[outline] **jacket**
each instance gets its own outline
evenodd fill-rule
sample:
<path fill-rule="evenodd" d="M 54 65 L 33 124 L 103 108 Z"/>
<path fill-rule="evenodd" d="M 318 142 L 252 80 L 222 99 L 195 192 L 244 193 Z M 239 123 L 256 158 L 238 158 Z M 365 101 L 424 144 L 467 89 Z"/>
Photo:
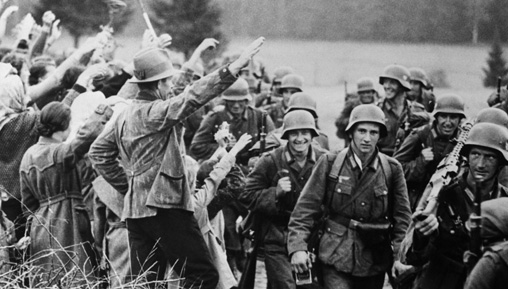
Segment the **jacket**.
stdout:
<path fill-rule="evenodd" d="M 183 131 L 182 121 L 206 103 L 229 87 L 236 79 L 227 68 L 222 68 L 197 81 L 191 86 L 179 95 L 163 101 L 152 91 L 142 90 L 138 93 L 133 103 L 123 111 L 119 115 L 113 124 L 107 127 L 91 147 L 89 156 L 98 173 L 120 193 L 125 195 L 124 205 L 121 219 L 132 218 L 143 218 L 157 215 L 157 208 L 193 210 L 190 187 L 186 175 L 182 151 L 183 145 L 182 135 Z"/>
<path fill-rule="evenodd" d="M 31 252 L 35 265 L 40 266 L 44 269 L 43 279 L 49 280 L 55 277 L 54 273 L 64 275 L 77 266 L 81 269 L 77 271 L 91 274 L 73 279 L 79 283 L 84 282 L 86 277 L 90 279 L 95 260 L 91 245 L 93 241 L 89 216 L 83 202 L 81 176 L 77 167 L 78 161 L 82 159 L 92 143 L 99 134 L 107 121 L 112 116 L 112 110 L 108 107 L 101 105 L 78 132 L 77 137 L 69 144 L 55 141 L 49 138 L 41 137 L 38 143 L 27 150 L 21 162 L 20 171 L 20 181 L 23 209 L 32 215 L 32 223 L 30 232 L 31 240 Z M 56 254 L 47 254 L 48 250 L 54 250 Z"/>
<path fill-rule="evenodd" d="M 383 111 L 385 115 L 386 119 L 387 135 L 378 142 L 378 147 L 380 151 L 392 157 L 396 147 L 401 144 L 397 144 L 397 134 L 400 129 L 406 130 L 406 124 L 410 110 L 410 106 L 409 101 L 405 100 L 404 103 L 404 107 L 401 114 L 397 115 L 391 103 L 386 98 L 378 103 L 378 105 Z"/>
<path fill-rule="evenodd" d="M 417 203 L 427 184 L 431 178 L 442 159 L 452 151 L 455 146 L 454 142 L 447 138 L 440 137 L 437 132 L 433 124 L 428 124 L 412 131 L 410 135 L 406 138 L 399 149 L 395 152 L 394 156 L 402 165 L 407 183 L 411 206 L 412 210 L 416 207 Z M 429 162 L 425 162 L 421 152 L 424 148 L 432 148 L 434 155 L 434 159 Z M 454 135 L 451 139 L 457 136 L 458 128 Z"/>
<path fill-rule="evenodd" d="M 338 215 L 364 223 L 374 223 L 388 219 L 392 226 L 389 241 L 373 245 L 368 245 L 355 229 L 329 220 L 325 232 L 320 241 L 319 250 L 319 258 L 323 263 L 333 266 L 337 271 L 351 274 L 355 276 L 372 276 L 384 273 L 391 265 L 391 258 L 394 258 L 407 229 L 410 218 L 410 212 L 406 186 L 401 165 L 395 159 L 376 153 L 371 160 L 361 172 L 354 158 L 351 148 L 347 148 L 347 154 L 342 165 L 335 187 L 330 186 L 328 177 L 336 159 L 337 154 L 326 154 L 319 159 L 292 213 L 289 225 L 288 250 L 289 254 L 299 251 L 307 251 L 307 242 L 311 232 L 318 218 L 322 212 L 322 205 L 328 207 L 331 219 Z M 386 158 L 391 171 L 389 180 L 381 166 L 381 157 Z M 352 199 L 356 194 L 360 194 L 350 205 L 340 211 L 341 206 Z"/>
<path fill-rule="evenodd" d="M 217 131 L 219 126 L 224 122 L 230 123 L 230 131 L 235 138 L 239 139 L 243 134 L 247 133 L 252 136 L 253 141 L 240 152 L 237 157 L 237 163 L 247 165 L 248 160 L 251 156 L 249 150 L 255 142 L 255 141 L 259 139 L 259 134 L 261 129 L 262 115 L 262 111 L 253 107 L 247 106 L 244 113 L 240 119 L 236 119 L 225 109 L 210 114 L 204 118 L 192 141 L 190 151 L 192 156 L 199 160 L 205 160 L 211 157 L 211 156 L 218 146 L 214 139 L 214 135 Z M 270 117 L 267 115 L 266 122 L 266 131 L 267 133 L 274 130 L 274 125 Z"/>
<path fill-rule="evenodd" d="M 428 237 L 424 237 L 415 232 L 413 236 L 413 243 L 407 254 L 407 262 L 412 265 L 422 265 L 428 262 L 421 273 L 417 276 L 415 288 L 427 289 L 448 289 L 463 288 L 467 273 L 467 269 L 463 262 L 463 255 L 469 248 L 470 239 L 469 230 L 464 226 L 472 212 L 474 203 L 474 195 L 467 186 L 466 178 L 468 171 L 464 174 L 454 179 L 451 184 L 443 188 L 439 195 L 439 203 L 437 211 L 437 216 L 439 221 L 438 234 Z M 498 183 L 492 193 L 489 199 L 493 199 L 508 196 L 508 189 Z"/>
<path fill-rule="evenodd" d="M 264 242 L 266 246 L 276 247 L 276 249 L 286 251 L 286 247 L 289 218 L 295 206 L 301 191 L 305 185 L 310 176 L 318 158 L 326 152 L 313 146 L 310 146 L 307 160 L 304 166 L 300 167 L 297 163 L 286 145 L 276 149 L 272 152 L 263 154 L 252 171 L 248 176 L 245 192 L 241 195 L 240 200 L 248 209 L 256 213 L 261 217 L 262 223 L 261 232 L 265 232 Z M 277 199 L 276 196 L 276 189 L 279 180 L 282 176 L 280 171 L 285 168 L 289 173 L 292 191 Z"/>

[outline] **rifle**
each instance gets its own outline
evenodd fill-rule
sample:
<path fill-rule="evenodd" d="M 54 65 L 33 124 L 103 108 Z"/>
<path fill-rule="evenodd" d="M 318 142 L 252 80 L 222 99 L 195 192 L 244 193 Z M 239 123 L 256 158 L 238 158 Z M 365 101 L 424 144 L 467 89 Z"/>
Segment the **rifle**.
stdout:
<path fill-rule="evenodd" d="M 261 232 L 261 220 L 258 215 L 250 211 L 245 222 L 246 226 L 249 227 L 247 234 L 252 242 L 251 246 L 252 250 L 248 255 L 244 269 L 244 270 L 240 279 L 238 287 L 240 289 L 253 289 L 255 284 L 256 266 L 257 258 L 260 246 L 262 241 L 263 235 Z M 260 131 L 259 135 L 260 137 L 260 150 L 259 155 L 261 156 L 264 152 L 266 148 L 266 134 L 267 136 L 266 128 L 267 112 L 263 111 L 262 115 Z"/>
<path fill-rule="evenodd" d="M 344 94 L 345 92 L 344 96 L 345 94 L 344 99 L 345 101 L 343 102 L 347 102 L 348 98 L 348 92 L 347 85 L 347 81 L 344 81 Z"/>
<path fill-rule="evenodd" d="M 423 193 L 415 211 L 422 211 L 428 214 L 435 214 L 438 206 L 438 197 L 442 188 L 450 183 L 454 177 L 456 177 L 460 168 L 460 152 L 468 137 L 474 121 L 468 121 L 462 125 L 460 134 L 458 138 L 457 143 L 454 148 L 439 164 L 435 172 L 432 176 Z M 415 224 L 415 220 L 411 220 L 411 221 L 406 234 L 401 244 L 399 255 L 401 262 L 405 262 L 407 252 L 408 252 L 413 242 L 413 236 Z M 420 219 L 424 219 L 428 216 L 423 214 L 417 217 Z"/>
<path fill-rule="evenodd" d="M 470 216 L 470 232 L 471 236 L 470 241 L 470 246 L 469 250 L 465 252 L 464 257 L 465 263 L 468 268 L 468 272 L 470 273 L 478 261 L 482 253 L 482 248 L 481 227 L 482 229 L 481 205 L 482 199 L 480 182 L 476 182 L 475 195 L 473 211 Z"/>

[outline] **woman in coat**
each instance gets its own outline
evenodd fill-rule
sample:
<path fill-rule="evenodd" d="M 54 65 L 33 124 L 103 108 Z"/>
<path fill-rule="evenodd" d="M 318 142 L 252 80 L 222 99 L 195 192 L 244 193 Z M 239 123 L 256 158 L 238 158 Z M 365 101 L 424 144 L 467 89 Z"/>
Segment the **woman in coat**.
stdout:
<path fill-rule="evenodd" d="M 31 259 L 34 265 L 41 268 L 39 282 L 46 282 L 45 286 L 50 286 L 55 282 L 61 282 L 69 287 L 84 283 L 93 278 L 93 270 L 96 264 L 96 259 L 92 246 L 93 240 L 89 218 L 84 205 L 81 193 L 81 180 L 79 172 L 76 166 L 77 162 L 82 159 L 112 113 L 110 108 L 103 105 L 99 106 L 80 130 L 74 140 L 69 143 L 63 143 L 69 135 L 70 129 L 71 111 L 69 107 L 63 103 L 53 102 L 43 108 L 40 114 L 40 123 L 37 128 L 40 136 L 38 143 L 28 149 L 22 159 L 20 168 L 21 190 L 23 209 L 32 216 L 30 235 L 32 240 L 31 247 Z M 68 274 L 72 269 L 74 273 Z"/>

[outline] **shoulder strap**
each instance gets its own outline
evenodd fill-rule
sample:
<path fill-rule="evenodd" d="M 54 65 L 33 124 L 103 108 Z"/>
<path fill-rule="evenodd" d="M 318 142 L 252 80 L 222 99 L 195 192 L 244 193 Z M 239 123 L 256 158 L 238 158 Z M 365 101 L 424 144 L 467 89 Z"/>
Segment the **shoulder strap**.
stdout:
<path fill-rule="evenodd" d="M 348 148 L 346 148 L 338 154 L 336 158 L 333 163 L 332 167 L 328 176 L 326 189 L 325 191 L 323 200 L 327 200 L 324 207 L 324 217 L 328 217 L 330 207 L 333 200 L 333 193 L 328 196 L 329 191 L 333 192 L 338 181 L 338 177 L 342 168 L 347 154 Z"/>
<path fill-rule="evenodd" d="M 379 153 L 379 157 L 381 164 L 382 169 L 385 176 L 385 178 L 387 186 L 389 193 L 392 189 L 392 181 L 391 183 L 392 174 L 391 165 L 390 167 L 389 161 L 386 155 Z"/>

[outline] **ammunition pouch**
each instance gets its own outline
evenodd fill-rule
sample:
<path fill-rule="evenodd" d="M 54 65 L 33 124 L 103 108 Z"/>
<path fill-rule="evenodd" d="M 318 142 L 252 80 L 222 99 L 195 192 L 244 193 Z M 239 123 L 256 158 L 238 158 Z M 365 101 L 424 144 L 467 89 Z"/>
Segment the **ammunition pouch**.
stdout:
<path fill-rule="evenodd" d="M 386 243 L 389 239 L 392 227 L 391 223 L 387 219 L 383 219 L 379 222 L 365 223 L 360 222 L 350 218 L 345 217 L 338 215 L 334 215 L 331 219 L 336 222 L 356 231 L 359 237 L 366 246 L 370 247 Z"/>

